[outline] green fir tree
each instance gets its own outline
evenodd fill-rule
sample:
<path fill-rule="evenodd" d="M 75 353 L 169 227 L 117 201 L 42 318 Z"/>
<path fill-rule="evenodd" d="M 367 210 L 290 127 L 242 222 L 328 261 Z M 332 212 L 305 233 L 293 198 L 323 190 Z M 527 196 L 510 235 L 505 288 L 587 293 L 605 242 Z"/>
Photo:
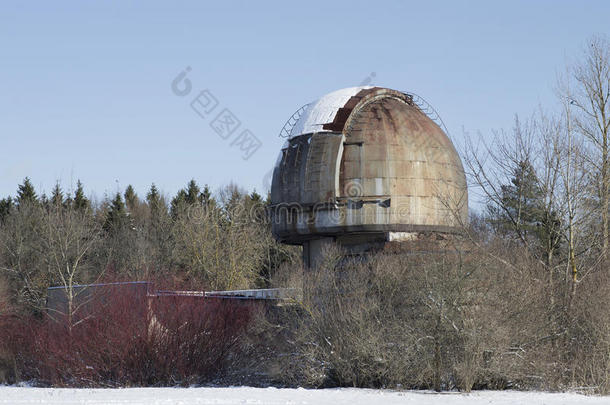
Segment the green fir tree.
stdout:
<path fill-rule="evenodd" d="M 18 186 L 17 197 L 17 203 L 19 207 L 25 204 L 30 204 L 39 203 L 38 198 L 33 185 L 32 184 L 30 178 L 26 177 L 21 185 Z"/>
<path fill-rule="evenodd" d="M 118 191 L 112 201 L 109 209 L 107 213 L 106 220 L 104 224 L 104 230 L 112 232 L 118 231 L 128 224 L 128 220 L 127 211 L 122 199 L 121 195 Z"/>
<path fill-rule="evenodd" d="M 13 201 L 11 197 L 6 197 L 8 198 L 1 199 L 0 202 L 0 222 L 4 220 L 11 212 L 13 208 Z"/>
<path fill-rule="evenodd" d="M 51 206 L 57 208 L 63 206 L 64 202 L 64 196 L 60 186 L 58 182 L 56 184 L 52 191 L 50 201 Z"/>
<path fill-rule="evenodd" d="M 193 179 L 188 183 L 186 191 L 186 201 L 188 204 L 192 204 L 201 203 L 201 196 L 200 189 L 195 180 Z"/>
<path fill-rule="evenodd" d="M 78 179 L 76 189 L 74 194 L 74 198 L 72 202 L 73 205 L 76 210 L 88 210 L 90 207 L 90 202 L 85 195 L 83 186 L 82 182 Z"/>
<path fill-rule="evenodd" d="M 129 211 L 133 211 L 133 210 L 137 205 L 139 201 L 138 197 L 132 185 L 128 185 L 128 186 L 125 191 L 124 195 L 125 203 Z"/>

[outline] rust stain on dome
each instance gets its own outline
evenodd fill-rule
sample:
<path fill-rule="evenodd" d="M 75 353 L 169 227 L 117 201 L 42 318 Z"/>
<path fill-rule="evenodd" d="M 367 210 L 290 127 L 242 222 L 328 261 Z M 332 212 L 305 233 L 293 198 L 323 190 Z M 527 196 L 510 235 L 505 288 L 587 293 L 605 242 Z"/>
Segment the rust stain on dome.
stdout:
<path fill-rule="evenodd" d="M 388 233 L 421 232 L 455 233 L 468 217 L 466 181 L 461 161 L 451 141 L 441 128 L 420 109 L 409 95 L 388 88 L 370 87 L 346 89 L 327 95 L 311 106 L 297 123 L 281 152 L 274 171 L 271 193 L 272 230 L 277 239 L 287 243 L 304 244 L 313 239 L 354 234 L 378 238 L 385 235 L 386 240 L 392 240 Z"/>

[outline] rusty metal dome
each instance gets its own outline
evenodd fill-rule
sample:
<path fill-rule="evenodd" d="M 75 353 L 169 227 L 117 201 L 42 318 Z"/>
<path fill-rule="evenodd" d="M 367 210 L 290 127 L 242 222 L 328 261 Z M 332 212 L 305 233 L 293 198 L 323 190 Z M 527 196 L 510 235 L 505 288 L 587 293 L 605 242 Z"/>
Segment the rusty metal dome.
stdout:
<path fill-rule="evenodd" d="M 288 243 L 305 245 L 310 241 L 322 238 L 346 239 L 349 235 L 361 241 L 368 239 L 392 241 L 410 237 L 417 232 L 455 233 L 467 218 L 467 193 L 465 175 L 461 161 L 451 141 L 435 121 L 427 115 L 411 94 L 380 87 L 354 87 L 333 92 L 302 108 L 292 117 L 282 131 L 287 138 L 279 156 L 274 170 L 271 191 L 272 231 L 278 240 Z"/>

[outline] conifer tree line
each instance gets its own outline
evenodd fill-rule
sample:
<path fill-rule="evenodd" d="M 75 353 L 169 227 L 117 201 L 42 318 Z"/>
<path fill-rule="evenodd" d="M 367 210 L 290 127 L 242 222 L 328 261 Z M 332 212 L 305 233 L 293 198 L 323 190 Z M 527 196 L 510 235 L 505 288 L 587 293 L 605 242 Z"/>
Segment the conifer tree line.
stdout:
<path fill-rule="evenodd" d="M 54 285 L 69 286 L 106 280 L 171 280 L 180 285 L 195 289 L 218 290 L 263 287 L 268 286 L 270 274 L 283 263 L 294 261 L 297 254 L 294 249 L 275 243 L 264 213 L 266 201 L 256 191 L 248 193 L 232 184 L 213 194 L 207 185 L 202 188 L 193 179 L 169 201 L 153 183 L 144 197 L 139 197 L 131 185 L 100 202 L 95 202 L 86 196 L 84 185 L 78 180 L 74 192 L 65 192 L 58 182 L 48 196 L 37 191 L 28 177 L 18 187 L 15 197 L 6 197 L 0 200 L 0 278 L 8 285 L 12 302 L 25 311 L 39 312 L 44 308 L 47 288 Z"/>

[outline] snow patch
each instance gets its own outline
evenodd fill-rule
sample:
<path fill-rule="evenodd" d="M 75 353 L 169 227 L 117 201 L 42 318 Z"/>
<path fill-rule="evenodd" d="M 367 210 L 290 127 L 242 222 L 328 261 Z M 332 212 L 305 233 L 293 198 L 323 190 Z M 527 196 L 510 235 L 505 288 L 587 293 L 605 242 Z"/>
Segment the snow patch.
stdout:
<path fill-rule="evenodd" d="M 267 404 L 272 405 L 291 404 L 342 405 L 388 405 L 408 403 L 426 405 L 481 405 L 485 404 L 508 405 L 514 404 L 545 405 L 610 404 L 610 397 L 586 396 L 574 393 L 554 393 L 503 391 L 479 391 L 468 394 L 452 392 L 438 393 L 427 391 L 401 391 L 346 388 L 336 389 L 304 389 L 235 387 L 221 388 L 139 388 L 117 389 L 68 389 L 5 387 L 0 386 L 0 404 L 22 405 L 37 404 L 111 404 L 154 405 L 193 404 Z"/>
<path fill-rule="evenodd" d="M 359 87 L 353 87 L 342 89 L 329 93 L 308 106 L 298 120 L 292 129 L 290 135 L 291 138 L 302 134 L 324 131 L 322 125 L 333 122 L 335 116 L 338 110 L 344 106 L 350 98 L 362 90 L 372 88 L 372 86 L 361 86 Z"/>

